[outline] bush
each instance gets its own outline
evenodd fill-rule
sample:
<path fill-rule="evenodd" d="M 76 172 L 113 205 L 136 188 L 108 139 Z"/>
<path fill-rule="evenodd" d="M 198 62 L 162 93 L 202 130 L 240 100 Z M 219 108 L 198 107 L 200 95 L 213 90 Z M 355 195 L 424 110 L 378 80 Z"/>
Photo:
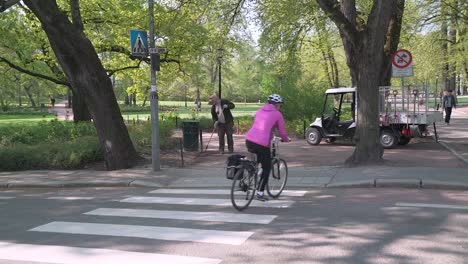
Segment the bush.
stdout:
<path fill-rule="evenodd" d="M 151 122 L 142 122 L 128 127 L 129 133 L 137 152 L 142 153 L 151 154 L 151 143 L 152 145 L 151 137 L 152 131 L 151 126 Z M 174 148 L 174 143 L 171 139 L 175 125 L 175 120 L 171 119 L 165 119 L 164 121 L 160 119 L 159 126 L 160 149 L 164 150 Z"/>
<path fill-rule="evenodd" d="M 0 109 L 2 113 L 2 114 L 9 115 L 46 115 L 48 116 L 53 114 L 48 113 L 47 109 L 36 107 L 37 108 L 30 107 L 26 107 L 14 106 L 8 105 L 10 106 L 1 107 Z"/>
<path fill-rule="evenodd" d="M 69 122 L 64 122 L 56 120 L 50 121 L 42 121 L 34 125 L 29 126 L 15 125 L 7 127 L 0 127 L 0 146 L 10 146 L 16 144 L 21 144 L 32 145 L 50 142 L 51 143 L 64 142 L 86 136 L 97 136 L 97 134 L 93 123 L 87 122 L 82 122 L 77 124 Z"/>
<path fill-rule="evenodd" d="M 75 169 L 82 168 L 89 163 L 103 160 L 103 153 L 97 137 L 85 136 L 69 142 L 67 142 L 62 145 L 55 145 L 48 151 L 50 156 L 48 164 L 50 168 Z"/>
<path fill-rule="evenodd" d="M 103 155 L 97 138 L 88 136 L 75 139 L 77 140 L 63 142 L 59 145 L 49 144 L 44 143 L 33 145 L 17 144 L 7 147 L 0 148 L 0 171 L 30 170 L 31 169 L 77 169 L 82 168 L 88 163 L 103 160 Z"/>

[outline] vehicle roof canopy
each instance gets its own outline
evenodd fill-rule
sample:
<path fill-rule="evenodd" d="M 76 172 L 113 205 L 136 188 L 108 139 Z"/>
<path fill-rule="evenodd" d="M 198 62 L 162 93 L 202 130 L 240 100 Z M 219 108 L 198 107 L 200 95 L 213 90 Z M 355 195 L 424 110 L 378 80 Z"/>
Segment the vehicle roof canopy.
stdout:
<path fill-rule="evenodd" d="M 328 89 L 326 90 L 326 94 L 332 94 L 345 93 L 356 92 L 356 88 L 354 87 L 344 87 L 340 88 L 334 88 Z"/>

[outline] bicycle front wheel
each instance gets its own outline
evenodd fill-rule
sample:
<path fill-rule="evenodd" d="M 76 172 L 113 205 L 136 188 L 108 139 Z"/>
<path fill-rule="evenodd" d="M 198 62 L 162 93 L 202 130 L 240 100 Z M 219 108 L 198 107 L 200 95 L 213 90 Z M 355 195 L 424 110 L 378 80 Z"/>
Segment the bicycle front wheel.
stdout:
<path fill-rule="evenodd" d="M 268 181 L 267 188 L 267 192 L 270 197 L 275 198 L 279 197 L 286 185 L 287 180 L 288 176 L 288 170 L 286 161 L 282 159 L 273 159 L 272 162 L 272 167 L 271 174 Z"/>
<path fill-rule="evenodd" d="M 256 179 L 255 175 L 249 173 L 247 169 L 241 167 L 236 173 L 233 179 L 231 190 L 231 200 L 232 204 L 237 210 L 241 211 L 245 209 L 249 206 L 253 199 L 255 192 L 255 187 L 257 183 L 257 179 Z"/>

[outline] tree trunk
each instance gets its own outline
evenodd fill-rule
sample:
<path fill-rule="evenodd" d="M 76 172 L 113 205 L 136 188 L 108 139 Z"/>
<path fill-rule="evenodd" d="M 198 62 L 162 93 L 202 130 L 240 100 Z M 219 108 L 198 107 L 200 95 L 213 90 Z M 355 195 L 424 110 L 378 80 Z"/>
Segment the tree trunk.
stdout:
<path fill-rule="evenodd" d="M 440 33 L 441 35 L 441 47 L 443 59 L 442 69 L 442 87 L 443 91 L 446 91 L 450 89 L 448 80 L 449 72 L 449 64 L 448 59 L 449 61 L 448 54 L 449 54 L 448 49 L 448 23 L 446 18 L 448 15 L 447 6 L 446 8 L 443 2 L 440 3 L 441 7 L 441 13 L 442 21 Z"/>
<path fill-rule="evenodd" d="M 345 162 L 349 165 L 379 164 L 383 162 L 383 148 L 380 143 L 379 110 L 379 86 L 384 76 L 389 76 L 388 67 L 390 67 L 389 54 L 391 48 L 386 53 L 385 46 L 389 39 L 397 43 L 388 47 L 397 47 L 398 39 L 390 39 L 398 35 L 402 23 L 395 19 L 395 26 L 401 25 L 396 29 L 391 29 L 391 20 L 402 14 L 405 0 L 390 0 L 384 1 L 374 0 L 371 12 L 367 20 L 367 24 L 357 16 L 356 0 L 316 0 L 319 5 L 335 23 L 339 29 L 351 74 L 353 86 L 357 85 L 357 110 L 355 139 L 356 147 L 353 153 Z"/>
<path fill-rule="evenodd" d="M 75 123 L 84 121 L 87 122 L 91 121 L 91 115 L 87 107 L 84 98 L 83 99 L 79 92 L 75 92 L 72 88 L 72 97 L 73 99 L 72 108 L 74 120 Z"/>
<path fill-rule="evenodd" d="M 73 26 L 66 15 L 60 11 L 55 0 L 25 0 L 24 2 L 39 19 L 59 62 L 71 85 L 85 102 L 94 121 L 99 139 L 104 153 L 107 169 L 111 170 L 127 168 L 135 164 L 138 156 L 132 143 L 120 112 L 111 83 L 91 43 L 86 37 L 83 32 Z M 73 104 L 76 104 L 75 97 Z"/>
<path fill-rule="evenodd" d="M 357 82 L 359 75 L 358 69 L 357 56 L 353 47 L 353 43 L 345 33 L 344 30 L 338 27 L 343 44 L 346 55 L 347 64 L 350 71 L 351 79 L 352 83 L 352 87 L 357 87 Z M 343 0 L 340 8 L 342 13 L 352 26 L 356 28 L 357 11 L 355 5 L 355 0 Z"/>
<path fill-rule="evenodd" d="M 338 67 L 335 59 L 333 51 L 329 45 L 328 50 L 328 55 L 330 60 L 332 76 L 334 87 L 340 87 L 340 83 Z"/>
<path fill-rule="evenodd" d="M 382 56 L 377 55 L 375 50 L 362 46 L 361 51 L 357 53 L 360 59 L 358 63 L 360 77 L 357 81 L 357 100 L 358 104 L 357 113 L 357 125 L 354 139 L 356 143 L 356 147 L 352 155 L 347 159 L 345 163 L 352 166 L 357 165 L 380 164 L 383 162 L 383 148 L 380 143 L 379 111 L 378 104 L 379 93 L 380 67 L 369 67 L 369 65 L 377 65 L 381 64 Z"/>
<path fill-rule="evenodd" d="M 32 85 L 28 85 L 30 86 L 24 87 L 24 90 L 29 99 L 30 102 L 32 107 L 35 108 L 36 108 L 36 104 L 32 94 L 31 91 L 31 89 Z"/>
<path fill-rule="evenodd" d="M 76 93 L 72 87 L 72 92 L 75 104 L 72 104 L 72 108 L 74 120 L 75 123 L 85 121 L 91 121 L 91 115 L 86 105 L 85 101 L 77 91 Z M 81 17 L 80 6 L 80 0 L 70 0 L 70 6 L 71 12 L 72 22 L 74 26 L 77 30 L 83 32 L 84 28 Z"/>
<path fill-rule="evenodd" d="M 396 8 L 392 15 L 388 29 L 384 49 L 384 64 L 382 67 L 380 77 L 380 86 L 391 86 L 392 68 L 392 57 L 398 48 L 404 12 L 405 0 L 396 0 Z"/>

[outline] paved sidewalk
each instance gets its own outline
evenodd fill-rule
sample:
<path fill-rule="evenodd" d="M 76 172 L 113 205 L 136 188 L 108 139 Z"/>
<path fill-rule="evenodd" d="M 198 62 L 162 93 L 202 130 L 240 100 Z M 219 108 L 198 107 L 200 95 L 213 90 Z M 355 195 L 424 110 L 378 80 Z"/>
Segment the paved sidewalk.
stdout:
<path fill-rule="evenodd" d="M 417 166 L 398 166 L 394 165 L 348 168 L 339 165 L 327 166 L 303 166 L 301 162 L 293 159 L 287 159 L 290 166 L 287 188 L 298 188 L 379 187 L 441 188 L 446 189 L 468 189 L 468 107 L 454 110 L 452 122 L 450 126 L 438 123 L 437 130 L 441 144 L 450 151 L 440 155 L 440 159 L 430 165 L 422 163 L 418 166 L 416 160 L 409 160 Z M 203 164 L 195 164 L 187 168 L 164 168 L 158 172 L 152 172 L 150 166 L 118 171 L 96 171 L 88 170 L 66 171 L 36 171 L 0 172 L 0 188 L 47 187 L 107 187 L 130 186 L 184 188 L 230 187 L 231 181 L 225 179 L 225 172 L 223 168 L 223 162 L 226 156 L 211 157 L 202 155 Z M 447 162 L 452 162 L 456 160 L 461 166 L 447 166 Z M 427 154 L 433 156 L 443 152 L 439 149 Z M 297 158 L 307 159 L 303 154 L 297 154 L 302 156 Z M 349 147 L 345 151 L 349 152 Z"/>

